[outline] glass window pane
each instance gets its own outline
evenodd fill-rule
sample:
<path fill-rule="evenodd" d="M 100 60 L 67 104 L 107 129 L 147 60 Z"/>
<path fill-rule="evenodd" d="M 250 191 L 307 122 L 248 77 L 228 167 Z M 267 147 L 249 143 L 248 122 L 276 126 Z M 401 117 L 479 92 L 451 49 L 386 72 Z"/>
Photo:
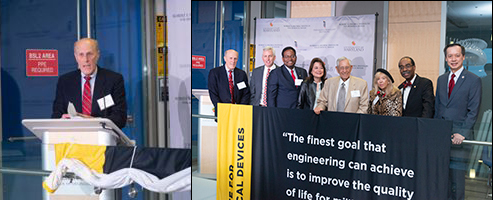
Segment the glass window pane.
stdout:
<path fill-rule="evenodd" d="M 474 138 L 466 138 L 467 140 L 488 141 L 491 145 L 492 128 L 491 124 L 492 114 L 491 110 L 492 104 L 492 76 L 491 71 L 492 49 L 492 1 L 447 1 L 446 44 L 455 43 L 459 43 L 466 48 L 465 60 L 463 63 L 464 68 L 480 77 L 482 82 L 482 97 L 477 119 L 474 128 Z M 459 159 L 455 156 L 451 154 L 451 161 L 450 170 L 460 170 L 465 176 L 465 199 L 472 198 L 487 199 L 487 193 L 491 194 L 491 186 L 488 182 L 491 184 L 491 146 L 473 145 L 465 144 L 464 148 L 470 148 L 470 156 L 460 162 L 451 162 Z M 447 64 L 445 64 L 445 71 L 449 71 Z M 487 164 L 489 158 L 489 167 Z"/>

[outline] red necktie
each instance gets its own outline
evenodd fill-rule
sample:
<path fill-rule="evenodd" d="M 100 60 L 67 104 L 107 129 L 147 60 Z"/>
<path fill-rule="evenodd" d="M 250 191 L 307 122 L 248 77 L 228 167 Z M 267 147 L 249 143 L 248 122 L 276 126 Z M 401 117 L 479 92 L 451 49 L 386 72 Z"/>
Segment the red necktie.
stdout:
<path fill-rule="evenodd" d="M 450 98 L 451 93 L 455 85 L 455 80 L 454 82 L 455 74 L 452 74 L 451 78 L 449 82 L 449 87 L 448 85 L 449 89 L 448 96 Z"/>
<path fill-rule="evenodd" d="M 91 77 L 89 76 L 85 76 L 84 79 L 86 80 L 84 86 L 83 98 L 82 107 L 82 113 L 87 115 L 91 115 L 91 107 L 92 103 L 91 96 L 91 87 L 90 83 Z"/>
<path fill-rule="evenodd" d="M 291 75 L 293 79 L 293 80 L 295 83 L 296 84 L 295 80 L 297 79 L 295 78 L 293 69 L 291 69 Z"/>
<path fill-rule="evenodd" d="M 405 88 L 409 86 L 412 86 L 412 83 L 407 81 L 406 82 L 403 86 L 403 88 Z"/>
<path fill-rule="evenodd" d="M 234 98 L 234 87 L 232 77 L 232 70 L 229 70 L 229 86 L 231 97 L 231 102 L 234 104 L 235 103 Z"/>
<path fill-rule="evenodd" d="M 267 97 L 266 91 L 267 93 L 267 83 L 268 77 L 270 73 L 271 68 L 270 70 L 269 68 L 265 78 L 265 84 L 263 90 L 263 95 L 264 93 L 262 104 L 263 102 L 263 106 L 267 106 L 266 95 Z"/>

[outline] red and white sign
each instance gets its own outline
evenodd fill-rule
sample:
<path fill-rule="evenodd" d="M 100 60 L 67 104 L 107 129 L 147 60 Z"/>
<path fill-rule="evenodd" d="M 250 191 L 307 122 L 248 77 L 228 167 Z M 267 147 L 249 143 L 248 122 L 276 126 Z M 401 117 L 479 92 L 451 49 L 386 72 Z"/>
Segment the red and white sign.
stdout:
<path fill-rule="evenodd" d="M 26 49 L 26 76 L 58 76 L 58 50 L 52 50 L 32 49 Z"/>
<path fill-rule="evenodd" d="M 205 64 L 206 58 L 207 57 L 203 56 L 192 55 L 192 68 L 195 69 L 205 69 Z"/>

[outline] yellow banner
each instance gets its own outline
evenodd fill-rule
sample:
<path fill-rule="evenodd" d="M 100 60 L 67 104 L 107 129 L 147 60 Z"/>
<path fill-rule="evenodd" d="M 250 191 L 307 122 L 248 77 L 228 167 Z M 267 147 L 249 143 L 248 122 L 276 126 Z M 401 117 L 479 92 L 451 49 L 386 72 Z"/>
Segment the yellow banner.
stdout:
<path fill-rule="evenodd" d="M 216 196 L 218 200 L 225 199 L 245 200 L 250 199 L 251 185 L 252 148 L 252 130 L 253 106 L 249 105 L 239 105 L 218 103 L 218 130 L 218 137 L 217 141 L 218 145 L 217 168 L 217 192 Z"/>
<path fill-rule="evenodd" d="M 92 145 L 79 144 L 67 143 L 60 143 L 55 145 L 55 152 L 56 164 L 58 165 L 61 159 L 66 158 L 74 158 L 79 160 L 91 169 L 95 170 L 99 173 L 103 173 L 103 168 L 106 160 L 105 156 L 106 146 Z"/>

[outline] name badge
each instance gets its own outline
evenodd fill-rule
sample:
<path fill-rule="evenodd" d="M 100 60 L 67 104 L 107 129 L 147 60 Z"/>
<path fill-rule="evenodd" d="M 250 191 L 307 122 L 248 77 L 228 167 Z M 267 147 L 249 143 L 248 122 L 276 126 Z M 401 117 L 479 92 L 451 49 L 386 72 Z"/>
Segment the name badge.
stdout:
<path fill-rule="evenodd" d="M 109 94 L 104 97 L 97 100 L 98 103 L 101 110 L 101 111 L 114 105 L 114 102 L 112 98 L 111 94 Z"/>
<path fill-rule="evenodd" d="M 300 86 L 303 81 L 303 79 L 295 79 L 295 86 Z"/>
<path fill-rule="evenodd" d="M 360 97 L 361 95 L 360 96 L 360 91 L 358 90 L 355 90 L 351 91 L 351 97 Z"/>
<path fill-rule="evenodd" d="M 239 90 L 246 88 L 246 85 L 243 80 L 242 82 L 238 83 L 237 86 Z"/>
<path fill-rule="evenodd" d="M 376 96 L 376 97 L 372 103 L 372 105 L 374 105 L 378 102 L 379 98 L 379 96 Z"/>

